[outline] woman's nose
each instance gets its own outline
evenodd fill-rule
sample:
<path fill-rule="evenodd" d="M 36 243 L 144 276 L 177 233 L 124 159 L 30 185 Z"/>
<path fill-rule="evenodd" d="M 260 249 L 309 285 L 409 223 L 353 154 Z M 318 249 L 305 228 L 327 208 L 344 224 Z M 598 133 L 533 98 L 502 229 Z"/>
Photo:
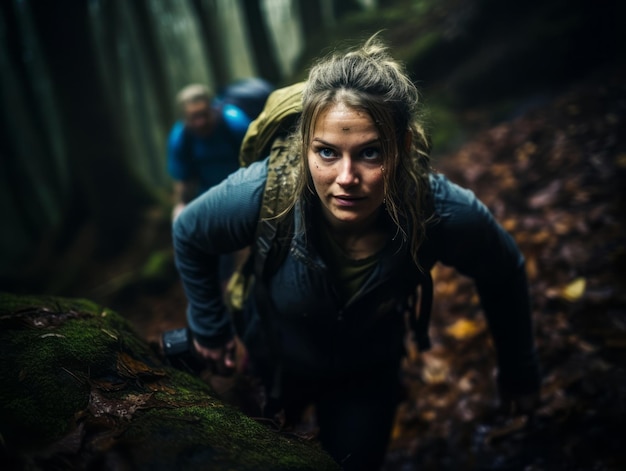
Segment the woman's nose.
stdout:
<path fill-rule="evenodd" d="M 346 156 L 339 161 L 339 172 L 336 180 L 339 185 L 344 186 L 349 186 L 354 185 L 358 183 L 358 178 L 355 166 L 351 158 Z"/>

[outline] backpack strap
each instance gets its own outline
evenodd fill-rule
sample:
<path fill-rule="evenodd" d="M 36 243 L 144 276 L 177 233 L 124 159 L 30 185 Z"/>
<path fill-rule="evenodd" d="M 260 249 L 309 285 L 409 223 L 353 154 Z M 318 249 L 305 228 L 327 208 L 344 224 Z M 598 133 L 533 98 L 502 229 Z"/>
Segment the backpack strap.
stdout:
<path fill-rule="evenodd" d="M 256 237 L 253 254 L 254 260 L 255 292 L 259 316 L 268 341 L 273 370 L 265 411 L 265 415 L 270 418 L 281 409 L 282 379 L 282 365 L 279 348 L 280 341 L 271 321 L 273 302 L 269 293 L 267 281 L 283 262 L 289 249 L 293 224 L 293 212 L 282 214 L 287 206 L 288 198 L 292 195 L 296 180 L 297 157 L 289 155 L 287 138 L 279 136 L 272 143 L 268 165 L 268 175 L 264 191 L 262 204 L 256 232 Z"/>
<path fill-rule="evenodd" d="M 264 415 L 268 418 L 272 418 L 281 409 L 282 385 L 282 364 L 279 345 L 280 340 L 270 317 L 273 309 L 273 302 L 270 295 L 265 274 L 266 265 L 272 245 L 277 233 L 277 226 L 274 221 L 260 220 L 257 227 L 257 238 L 253 255 L 254 259 L 255 291 L 256 303 L 262 327 L 265 333 L 268 344 L 272 370 L 272 376 L 269 380 L 268 394 L 266 403 L 264 407 Z"/>
<path fill-rule="evenodd" d="M 411 328 L 413 332 L 414 338 L 420 352 L 426 351 L 430 349 L 432 345 L 428 331 L 430 322 L 433 298 L 433 280 L 430 272 L 425 272 L 420 275 L 418 283 L 420 287 L 420 298 L 419 317 L 416 316 L 415 307 L 416 309 L 415 294 L 409 298 L 409 320 Z"/>
<path fill-rule="evenodd" d="M 254 271 L 257 282 L 265 280 L 278 269 L 286 256 L 291 240 L 291 234 L 293 226 L 293 213 L 283 214 L 295 189 L 296 181 L 297 156 L 290 155 L 288 151 L 289 146 L 288 139 L 282 135 L 275 138 L 272 144 L 268 164 L 268 173 L 263 195 L 259 218 L 257 225 L 254 249 Z"/>
<path fill-rule="evenodd" d="M 300 82 L 271 93 L 266 102 L 263 110 L 249 126 L 240 148 L 239 159 L 241 166 L 246 166 L 269 155 L 267 180 L 265 185 L 255 239 L 251 254 L 255 284 L 255 294 L 262 327 L 268 339 L 271 359 L 274 364 L 274 368 L 268 400 L 264 412 L 267 417 L 272 418 L 274 413 L 279 412 L 282 387 L 282 368 L 279 349 L 279 340 L 271 319 L 273 304 L 267 285 L 268 277 L 277 270 L 284 260 L 289 249 L 293 224 L 293 214 L 283 214 L 295 189 L 297 161 L 297 156 L 289 155 L 287 137 L 301 112 L 301 97 L 304 83 Z"/>

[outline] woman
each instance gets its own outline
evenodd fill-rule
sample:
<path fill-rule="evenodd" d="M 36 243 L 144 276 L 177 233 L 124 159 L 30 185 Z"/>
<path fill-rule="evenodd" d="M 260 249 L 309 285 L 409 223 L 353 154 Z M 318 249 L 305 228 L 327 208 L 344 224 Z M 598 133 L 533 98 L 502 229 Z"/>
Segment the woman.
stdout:
<path fill-rule="evenodd" d="M 287 255 L 265 284 L 268 301 L 249 297 L 240 334 L 255 372 L 275 391 L 278 386 L 287 417 L 296 416 L 307 404 L 314 403 L 321 444 L 346 469 L 377 469 L 382 465 L 399 394 L 398 374 L 402 355 L 407 300 L 415 291 L 415 273 L 428 272 L 438 260 L 474 278 L 495 341 L 499 364 L 499 384 L 502 393 L 522 404 L 535 397 L 539 386 L 538 364 L 534 347 L 524 260 L 514 242 L 470 191 L 464 190 L 428 168 L 428 143 L 417 119 L 418 91 L 400 66 L 374 36 L 361 48 L 322 60 L 312 68 L 304 89 L 301 118 L 292 139 L 292 151 L 299 153 L 298 188 L 282 216 L 294 222 Z M 267 173 L 267 160 L 238 171 L 190 205 L 174 224 L 174 240 L 177 263 L 188 298 L 188 319 L 197 353 L 226 367 L 233 367 L 233 330 L 220 295 L 216 264 L 217 255 L 253 245 Z M 262 319 L 269 319 L 269 329 Z"/>

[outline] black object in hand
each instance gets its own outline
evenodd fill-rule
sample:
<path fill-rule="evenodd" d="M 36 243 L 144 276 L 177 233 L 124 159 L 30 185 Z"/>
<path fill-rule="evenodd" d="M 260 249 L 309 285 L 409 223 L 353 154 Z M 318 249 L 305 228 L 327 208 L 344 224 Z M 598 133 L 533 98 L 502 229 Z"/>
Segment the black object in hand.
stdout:
<path fill-rule="evenodd" d="M 193 373 L 198 373 L 207 368 L 207 363 L 196 354 L 193 345 L 193 339 L 189 329 L 186 327 L 167 331 L 162 334 L 162 349 L 167 362 L 172 366 L 179 369 Z"/>

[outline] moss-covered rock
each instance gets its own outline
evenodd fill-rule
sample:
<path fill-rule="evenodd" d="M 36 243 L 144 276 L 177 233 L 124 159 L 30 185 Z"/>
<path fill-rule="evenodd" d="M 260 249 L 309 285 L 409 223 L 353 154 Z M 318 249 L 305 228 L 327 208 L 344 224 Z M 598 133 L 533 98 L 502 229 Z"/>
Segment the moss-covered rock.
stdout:
<path fill-rule="evenodd" d="M 91 469 L 95 464 L 104 469 L 116 469 L 309 470 L 339 469 L 336 465 L 316 444 L 274 432 L 220 401 L 206 383 L 196 377 L 165 365 L 149 346 L 134 333 L 129 323 L 116 313 L 85 300 L 44 297 L 22 297 L 0 293 L 0 445 L 3 462 L 15 468 L 42 469 Z"/>

